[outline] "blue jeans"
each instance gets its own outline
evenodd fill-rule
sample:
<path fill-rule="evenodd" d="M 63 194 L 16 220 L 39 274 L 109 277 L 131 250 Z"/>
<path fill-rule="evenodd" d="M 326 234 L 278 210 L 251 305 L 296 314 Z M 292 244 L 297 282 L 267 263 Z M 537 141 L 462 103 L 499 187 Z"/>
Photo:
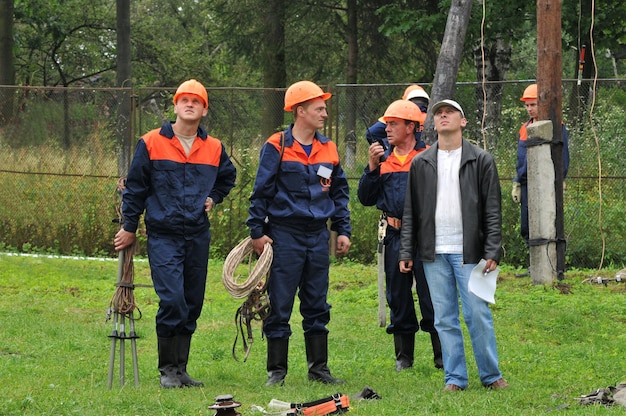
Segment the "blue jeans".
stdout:
<path fill-rule="evenodd" d="M 488 303 L 471 293 L 468 288 L 469 276 L 475 264 L 463 264 L 463 254 L 437 254 L 434 262 L 423 262 L 424 269 L 430 292 L 435 314 L 435 327 L 440 337 L 445 375 L 445 384 L 454 384 L 464 389 L 468 386 L 468 376 L 465 356 L 463 336 L 460 323 L 459 308 L 459 294 L 461 300 L 463 315 L 470 336 L 481 383 L 486 386 L 503 377 L 498 367 L 498 357 L 492 315 Z"/>

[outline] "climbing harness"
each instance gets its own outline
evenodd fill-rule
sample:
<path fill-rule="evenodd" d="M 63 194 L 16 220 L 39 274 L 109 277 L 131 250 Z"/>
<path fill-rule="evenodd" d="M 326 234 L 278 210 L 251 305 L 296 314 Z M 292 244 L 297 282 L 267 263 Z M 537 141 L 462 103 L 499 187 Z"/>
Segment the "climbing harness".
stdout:
<path fill-rule="evenodd" d="M 232 349 L 233 358 L 237 361 L 236 347 L 240 334 L 241 336 L 245 355 L 243 361 L 247 360 L 253 342 L 252 327 L 252 321 L 264 321 L 270 313 L 269 299 L 267 295 L 267 281 L 273 258 L 273 252 L 271 244 L 265 244 L 263 252 L 254 265 L 252 239 L 248 237 L 242 241 L 228 254 L 223 267 L 222 281 L 225 287 L 234 299 L 247 298 L 235 313 L 235 323 L 237 334 Z M 239 284 L 240 276 L 235 274 L 238 265 L 242 263 L 247 258 L 248 268 L 248 277 Z"/>

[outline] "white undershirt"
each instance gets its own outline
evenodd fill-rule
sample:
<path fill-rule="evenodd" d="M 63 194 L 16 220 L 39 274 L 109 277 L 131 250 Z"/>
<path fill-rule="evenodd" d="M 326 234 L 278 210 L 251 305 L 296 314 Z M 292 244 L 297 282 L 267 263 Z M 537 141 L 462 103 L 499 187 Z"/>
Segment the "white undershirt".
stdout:
<path fill-rule="evenodd" d="M 189 156 L 192 147 L 195 140 L 196 136 L 185 136 L 175 132 L 176 136 L 183 147 L 187 156 Z"/>
<path fill-rule="evenodd" d="M 463 254 L 463 231 L 462 222 L 461 199 L 459 176 L 462 148 L 460 147 L 452 151 L 438 150 L 437 173 L 438 177 L 437 188 L 437 195 L 435 219 L 436 240 L 435 245 L 435 252 L 438 254 Z"/>

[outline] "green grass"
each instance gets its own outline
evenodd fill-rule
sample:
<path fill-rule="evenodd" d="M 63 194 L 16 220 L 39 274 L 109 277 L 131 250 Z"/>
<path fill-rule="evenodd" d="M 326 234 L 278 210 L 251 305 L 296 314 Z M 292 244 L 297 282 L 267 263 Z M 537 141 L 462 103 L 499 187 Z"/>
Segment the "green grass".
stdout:
<path fill-rule="evenodd" d="M 290 344 L 289 371 L 284 387 L 265 388 L 265 345 L 258 322 L 254 327 L 255 338 L 248 362 L 236 362 L 230 354 L 235 335 L 234 314 L 241 301 L 231 298 L 221 283 L 222 263 L 210 261 L 205 306 L 192 346 L 189 373 L 205 382 L 205 388 L 165 390 L 159 388 L 154 318 L 159 302 L 152 288 L 136 287 L 135 296 L 143 317 L 136 322 L 140 386 L 134 387 L 129 342 L 126 348 L 126 385 L 119 384 L 119 354 L 116 358 L 113 389 L 107 389 L 112 323 L 105 321 L 105 312 L 115 291 L 117 260 L 69 259 L 0 255 L 0 415 L 213 415 L 216 411 L 208 409 L 218 395 L 231 394 L 243 405 L 237 410 L 244 415 L 253 415 L 252 405 L 266 406 L 272 398 L 292 402 L 313 400 L 338 392 L 353 395 L 367 385 L 383 396 L 381 401 L 352 401 L 350 415 L 402 415 L 425 414 L 458 415 L 527 415 L 551 413 L 574 415 L 624 414 L 624 407 L 580 406 L 576 397 L 626 380 L 626 284 L 610 282 L 607 286 L 582 283 L 593 272 L 569 271 L 564 282 L 553 286 L 533 286 L 528 279 L 515 279 L 515 270 L 503 266 L 493 309 L 501 369 L 512 387 L 505 391 L 488 391 L 480 385 L 469 345 L 465 345 L 471 384 L 466 392 L 443 394 L 443 373 L 433 368 L 429 337 L 420 331 L 416 340 L 416 361 L 413 369 L 395 373 L 392 338 L 377 326 L 376 267 L 353 264 L 332 264 L 331 273 L 330 367 L 335 376 L 348 380 L 346 385 L 330 386 L 307 382 L 303 340 L 297 304 L 292 322 L 294 333 Z M 151 284 L 147 261 L 135 258 L 135 284 Z M 613 277 L 616 271 L 602 271 L 603 276 Z"/>

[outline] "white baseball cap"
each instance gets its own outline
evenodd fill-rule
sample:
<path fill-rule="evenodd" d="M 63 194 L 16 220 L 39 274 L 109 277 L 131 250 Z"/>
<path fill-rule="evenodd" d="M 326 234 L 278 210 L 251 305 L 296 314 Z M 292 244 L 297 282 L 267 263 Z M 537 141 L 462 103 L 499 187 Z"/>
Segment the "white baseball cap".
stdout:
<path fill-rule="evenodd" d="M 448 106 L 452 107 L 460 112 L 463 118 L 465 118 L 464 112 L 460 104 L 455 101 L 449 99 L 445 99 L 434 104 L 430 110 L 431 114 L 436 114 L 437 110 L 441 108 L 441 107 Z"/>

